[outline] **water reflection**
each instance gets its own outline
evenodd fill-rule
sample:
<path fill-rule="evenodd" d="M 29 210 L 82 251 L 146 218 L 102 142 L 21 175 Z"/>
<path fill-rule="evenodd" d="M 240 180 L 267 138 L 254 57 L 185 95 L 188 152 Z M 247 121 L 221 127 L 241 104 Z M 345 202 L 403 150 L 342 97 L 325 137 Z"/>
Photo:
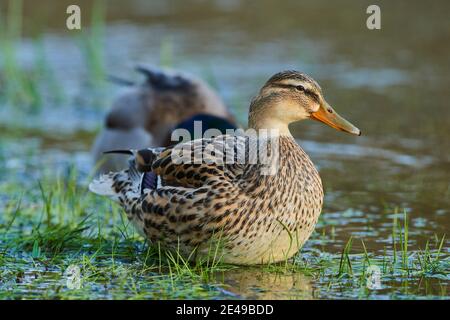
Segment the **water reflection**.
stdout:
<path fill-rule="evenodd" d="M 215 280 L 224 284 L 224 289 L 240 298 L 249 299 L 304 299 L 313 299 L 313 287 L 309 278 L 301 273 L 297 272 L 293 273 L 289 272 L 285 273 L 281 272 L 269 272 L 265 271 L 260 268 L 241 268 L 215 274 Z"/>

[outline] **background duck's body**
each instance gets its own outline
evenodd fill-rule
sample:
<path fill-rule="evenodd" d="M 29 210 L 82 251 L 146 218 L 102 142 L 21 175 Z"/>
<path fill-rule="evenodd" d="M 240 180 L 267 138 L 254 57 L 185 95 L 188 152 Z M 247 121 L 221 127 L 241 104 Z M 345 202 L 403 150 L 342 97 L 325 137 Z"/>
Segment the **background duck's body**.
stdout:
<path fill-rule="evenodd" d="M 320 88 L 315 81 L 303 74 L 289 71 L 274 75 L 261 90 L 250 106 L 249 127 L 256 130 L 270 130 L 276 133 L 265 137 L 261 131 L 255 134 L 230 136 L 196 140 L 168 149 L 149 149 L 129 152 L 134 155 L 127 170 L 102 176 L 89 186 L 93 192 L 111 197 L 120 203 L 139 232 L 151 240 L 173 249 L 178 249 L 186 256 L 203 257 L 212 253 L 224 262 L 239 264 L 253 264 L 277 262 L 292 257 L 309 237 L 314 228 L 322 208 L 323 192 L 320 178 L 310 159 L 297 144 L 289 132 L 288 123 L 312 117 L 345 131 L 359 135 L 359 130 L 336 114 L 322 97 Z M 268 161 L 252 161 L 255 152 L 259 154 L 260 146 L 276 146 L 269 153 Z M 192 160 L 199 153 L 203 155 L 216 155 L 215 161 L 210 162 L 208 157 L 199 163 Z M 232 154 L 234 162 L 220 162 Z M 182 157 L 185 163 L 179 162 L 177 157 Z"/>
<path fill-rule="evenodd" d="M 93 157 L 95 162 L 104 159 L 98 171 L 103 172 L 116 171 L 126 166 L 126 160 L 122 157 L 113 155 L 103 159 L 103 152 L 116 149 L 137 149 L 160 146 L 166 146 L 170 144 L 170 133 L 175 127 L 179 127 L 180 123 L 189 123 L 191 117 L 202 115 L 209 116 L 219 119 L 224 126 L 236 127 L 234 118 L 218 95 L 203 81 L 187 74 L 157 71 L 153 69 L 141 66 L 136 69 L 146 76 L 146 81 L 141 84 L 131 86 L 113 102 L 113 106 L 106 116 L 105 125 L 96 138 L 92 150 Z M 211 120 L 206 118 L 205 123 Z"/>

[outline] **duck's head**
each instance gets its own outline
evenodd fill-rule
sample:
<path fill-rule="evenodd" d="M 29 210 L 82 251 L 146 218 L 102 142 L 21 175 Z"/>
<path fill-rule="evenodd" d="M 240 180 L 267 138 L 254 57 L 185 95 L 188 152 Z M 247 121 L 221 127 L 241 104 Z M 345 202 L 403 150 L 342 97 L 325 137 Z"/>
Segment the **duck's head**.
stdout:
<path fill-rule="evenodd" d="M 261 89 L 258 96 L 251 103 L 249 114 L 249 127 L 255 129 L 273 129 L 277 130 L 282 134 L 289 134 L 288 124 L 305 119 L 312 119 L 323 122 L 333 128 L 356 135 L 361 135 L 361 131 L 352 124 L 340 116 L 326 101 L 323 96 L 321 88 L 315 80 L 303 73 L 296 71 L 283 71 L 272 76 Z"/>

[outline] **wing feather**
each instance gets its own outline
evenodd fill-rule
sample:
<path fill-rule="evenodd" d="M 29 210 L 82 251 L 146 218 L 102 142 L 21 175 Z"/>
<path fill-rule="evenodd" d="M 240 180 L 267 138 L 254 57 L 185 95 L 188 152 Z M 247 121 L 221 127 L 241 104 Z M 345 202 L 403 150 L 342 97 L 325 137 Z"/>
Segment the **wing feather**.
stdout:
<path fill-rule="evenodd" d="M 179 186 L 190 188 L 198 188 L 206 184 L 212 179 L 223 179 L 232 180 L 242 173 L 245 160 L 239 161 L 247 144 L 247 139 L 243 136 L 236 136 L 224 135 L 208 139 L 207 138 L 194 140 L 181 144 L 175 146 L 160 153 L 152 164 L 151 171 L 160 176 L 164 182 L 164 185 Z"/>

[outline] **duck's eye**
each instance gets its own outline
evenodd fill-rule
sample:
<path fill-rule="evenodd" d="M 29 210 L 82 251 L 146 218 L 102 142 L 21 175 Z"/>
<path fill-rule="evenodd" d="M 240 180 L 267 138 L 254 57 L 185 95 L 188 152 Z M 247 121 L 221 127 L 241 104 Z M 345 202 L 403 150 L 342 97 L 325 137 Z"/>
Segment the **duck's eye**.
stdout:
<path fill-rule="evenodd" d="M 305 88 L 301 85 L 299 85 L 295 87 L 296 89 L 296 90 L 304 92 L 305 90 Z"/>

